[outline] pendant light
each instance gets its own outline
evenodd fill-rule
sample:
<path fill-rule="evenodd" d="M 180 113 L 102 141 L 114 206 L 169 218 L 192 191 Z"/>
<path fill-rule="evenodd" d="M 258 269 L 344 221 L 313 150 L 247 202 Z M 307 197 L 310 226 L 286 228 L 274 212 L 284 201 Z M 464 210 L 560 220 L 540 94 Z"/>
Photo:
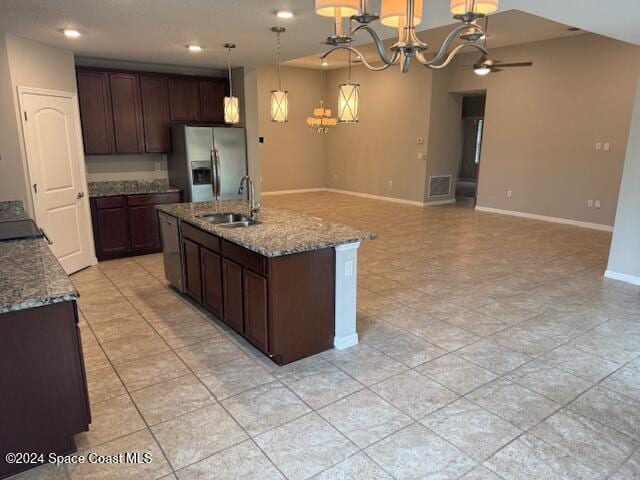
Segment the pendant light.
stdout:
<path fill-rule="evenodd" d="M 271 31 L 277 34 L 277 66 L 278 88 L 279 89 L 271 91 L 271 121 L 277 123 L 283 123 L 288 122 L 288 91 L 282 89 L 281 71 L 280 62 L 281 47 L 280 36 L 287 30 L 283 27 L 272 27 Z"/>
<path fill-rule="evenodd" d="M 337 119 L 332 117 L 332 110 L 324 107 L 324 103 L 321 99 L 319 107 L 314 109 L 313 116 L 307 118 L 306 122 L 307 126 L 319 134 L 324 134 L 328 133 L 329 129 L 337 125 Z M 321 70 L 322 97 L 324 98 L 324 72 Z"/>
<path fill-rule="evenodd" d="M 351 78 L 351 52 L 349 52 L 348 76 L 348 80 L 346 83 L 339 85 L 338 104 L 338 118 L 340 123 L 355 123 L 359 122 L 359 84 L 352 83 Z"/>
<path fill-rule="evenodd" d="M 236 48 L 236 45 L 232 43 L 225 43 L 224 46 L 228 51 L 228 69 L 229 91 L 229 96 L 225 96 L 223 105 L 224 109 L 224 119 L 226 124 L 236 124 L 240 122 L 239 102 L 238 98 L 233 96 L 233 89 L 231 65 L 231 53 L 232 49 Z"/>

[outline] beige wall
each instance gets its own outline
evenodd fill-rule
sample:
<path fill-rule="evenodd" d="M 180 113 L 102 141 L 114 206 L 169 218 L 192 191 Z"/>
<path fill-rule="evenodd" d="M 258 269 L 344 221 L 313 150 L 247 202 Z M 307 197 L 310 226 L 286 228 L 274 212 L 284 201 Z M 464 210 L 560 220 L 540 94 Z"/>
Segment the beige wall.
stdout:
<path fill-rule="evenodd" d="M 492 52 L 492 57 L 505 61 L 534 61 L 533 68 L 512 69 L 480 78 L 470 70 L 453 65 L 449 91 L 458 92 L 485 89 L 487 93 L 484 135 L 480 171 L 478 204 L 482 206 L 608 225 L 613 225 L 635 91 L 640 65 L 640 48 L 591 34 L 499 49 Z M 607 152 L 594 150 L 596 142 L 611 142 L 611 150 Z M 602 209 L 587 208 L 588 199 L 601 200 Z M 461 58 L 457 64 L 471 64 L 478 55 Z M 507 190 L 512 190 L 512 198 L 507 198 Z"/>
<path fill-rule="evenodd" d="M 360 66 L 353 68 L 352 81 L 360 84 L 360 123 L 339 125 L 327 135 L 327 154 L 326 185 L 332 188 L 422 202 L 424 196 L 425 160 L 418 160 L 418 152 L 426 153 L 428 146 L 429 120 L 431 93 L 432 73 L 426 69 L 414 67 L 408 74 L 403 75 L 395 68 L 380 72 L 372 72 Z M 328 95 L 334 108 L 337 102 L 338 85 L 347 81 L 347 69 L 331 71 L 328 77 Z M 423 139 L 423 144 L 418 144 L 418 138 Z"/>
<path fill-rule="evenodd" d="M 17 90 L 17 86 L 32 87 L 69 92 L 76 92 L 75 70 L 72 52 L 8 34 L 0 34 L 0 116 L 2 124 L 0 172 L 0 200 L 22 200 L 28 211 L 32 211 L 26 156 L 24 148 Z"/>
<path fill-rule="evenodd" d="M 450 93 L 449 88 L 451 73 L 450 68 L 433 73 L 433 85 L 431 97 L 430 124 L 427 159 L 427 169 L 425 181 L 425 191 L 424 202 L 454 201 L 455 197 L 455 180 L 457 176 L 461 155 L 462 143 L 461 126 L 462 104 L 462 96 Z M 428 184 L 430 176 L 448 175 L 452 177 L 450 194 L 446 196 L 428 197 L 429 191 Z"/>
<path fill-rule="evenodd" d="M 141 180 L 164 179 L 168 178 L 167 165 L 167 156 L 164 154 L 137 154 L 133 155 L 88 155 L 85 157 L 86 161 L 87 182 L 103 181 L 126 180 Z"/>
<path fill-rule="evenodd" d="M 633 118 L 631 126 L 617 213 L 613 238 L 611 249 L 607 275 L 615 275 L 627 276 L 626 280 L 640 285 L 640 215 L 639 211 L 640 203 L 640 83 L 639 80 L 636 94 Z"/>
<path fill-rule="evenodd" d="M 321 98 L 323 86 L 320 71 L 288 67 L 282 67 L 283 88 L 289 91 L 289 122 L 282 124 L 277 124 L 270 121 L 270 91 L 277 88 L 277 68 L 271 66 L 258 68 L 257 85 L 257 92 L 259 123 L 259 136 L 264 136 L 265 142 L 260 148 L 262 185 L 263 192 L 324 187 L 325 157 L 325 145 L 323 136 L 315 133 L 306 127 L 306 119 L 318 105 Z"/>

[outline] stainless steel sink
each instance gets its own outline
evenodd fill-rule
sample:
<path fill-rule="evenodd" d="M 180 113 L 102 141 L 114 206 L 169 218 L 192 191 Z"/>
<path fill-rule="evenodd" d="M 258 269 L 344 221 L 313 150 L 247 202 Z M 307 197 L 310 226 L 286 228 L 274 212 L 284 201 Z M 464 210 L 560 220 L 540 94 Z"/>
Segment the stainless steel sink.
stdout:
<path fill-rule="evenodd" d="M 215 214 L 208 214 L 200 215 L 199 218 L 209 223 L 216 224 L 223 224 L 239 222 L 249 221 L 249 217 L 246 215 L 238 213 L 219 213 Z"/>
<path fill-rule="evenodd" d="M 250 219 L 248 215 L 237 213 L 220 213 L 218 214 L 208 214 L 200 215 L 199 218 L 210 223 L 215 224 L 224 228 L 243 228 L 260 223 L 259 221 Z"/>

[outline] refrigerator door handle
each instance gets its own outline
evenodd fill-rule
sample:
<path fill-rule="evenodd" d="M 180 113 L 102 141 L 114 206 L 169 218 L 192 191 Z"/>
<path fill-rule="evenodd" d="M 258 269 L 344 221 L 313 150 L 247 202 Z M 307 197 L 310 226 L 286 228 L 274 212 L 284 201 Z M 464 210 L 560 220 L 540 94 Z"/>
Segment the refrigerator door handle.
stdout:
<path fill-rule="evenodd" d="M 220 157 L 220 153 L 218 149 L 214 147 L 215 151 L 215 162 L 216 176 L 217 192 L 216 194 L 219 199 L 221 195 L 221 172 Z"/>
<path fill-rule="evenodd" d="M 218 200 L 218 185 L 217 162 L 217 150 L 212 146 L 210 150 L 211 156 L 212 181 L 211 183 L 214 200 Z"/>

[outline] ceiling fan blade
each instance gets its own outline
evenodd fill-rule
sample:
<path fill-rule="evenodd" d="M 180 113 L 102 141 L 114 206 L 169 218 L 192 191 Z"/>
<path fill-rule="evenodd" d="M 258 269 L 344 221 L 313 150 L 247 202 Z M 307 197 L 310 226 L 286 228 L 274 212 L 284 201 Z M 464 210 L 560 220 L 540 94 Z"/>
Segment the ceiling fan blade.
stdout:
<path fill-rule="evenodd" d="M 503 68 L 506 67 L 529 67 L 533 66 L 533 62 L 519 62 L 515 63 L 495 63 L 492 65 Z"/>

